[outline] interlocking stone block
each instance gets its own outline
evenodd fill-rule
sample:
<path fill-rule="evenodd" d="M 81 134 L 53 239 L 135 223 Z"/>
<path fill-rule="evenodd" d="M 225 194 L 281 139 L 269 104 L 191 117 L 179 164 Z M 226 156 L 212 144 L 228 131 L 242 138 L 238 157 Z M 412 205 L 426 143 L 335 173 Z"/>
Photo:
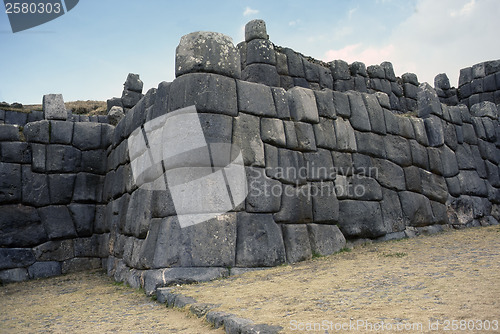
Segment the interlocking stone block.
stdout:
<path fill-rule="evenodd" d="M 63 98 L 61 94 L 49 94 L 43 96 L 42 108 L 45 115 L 45 119 L 50 120 L 67 120 L 68 114 L 65 107 Z"/>

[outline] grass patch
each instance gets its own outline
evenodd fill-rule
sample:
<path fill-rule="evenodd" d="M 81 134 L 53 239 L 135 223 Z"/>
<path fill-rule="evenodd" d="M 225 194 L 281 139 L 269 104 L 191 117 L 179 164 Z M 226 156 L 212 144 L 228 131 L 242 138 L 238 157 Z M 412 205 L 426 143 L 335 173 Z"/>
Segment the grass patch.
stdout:
<path fill-rule="evenodd" d="M 404 252 L 396 252 L 394 253 L 383 253 L 383 256 L 386 257 L 392 257 L 401 258 L 407 256 L 408 254 Z"/>

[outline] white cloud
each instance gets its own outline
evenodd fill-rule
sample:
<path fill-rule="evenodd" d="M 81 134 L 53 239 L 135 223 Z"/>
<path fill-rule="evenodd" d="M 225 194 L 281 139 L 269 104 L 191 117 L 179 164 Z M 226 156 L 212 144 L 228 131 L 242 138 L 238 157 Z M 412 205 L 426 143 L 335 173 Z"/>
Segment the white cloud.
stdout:
<path fill-rule="evenodd" d="M 354 8 L 353 8 L 348 11 L 348 19 L 351 20 L 353 15 L 359 8 L 359 6 Z"/>
<path fill-rule="evenodd" d="M 416 5 L 415 10 L 407 19 L 397 26 L 392 27 L 392 32 L 384 38 L 378 38 L 369 44 L 356 42 L 335 50 L 329 50 L 323 53 L 324 60 L 342 59 L 349 62 L 362 61 L 368 66 L 385 61 L 391 61 L 398 76 L 406 72 L 416 73 L 420 82 L 426 81 L 432 84 L 435 76 L 440 73 L 447 73 L 453 86 L 457 86 L 460 69 L 485 61 L 500 58 L 500 44 L 496 33 L 500 30 L 500 21 L 497 16 L 500 11 L 500 0 L 439 0 L 419 0 Z M 338 45 L 335 34 L 331 34 L 328 44 L 334 42 Z"/>
<path fill-rule="evenodd" d="M 243 13 L 244 16 L 248 16 L 255 15 L 259 13 L 259 10 L 253 9 L 249 7 L 246 7 Z"/>

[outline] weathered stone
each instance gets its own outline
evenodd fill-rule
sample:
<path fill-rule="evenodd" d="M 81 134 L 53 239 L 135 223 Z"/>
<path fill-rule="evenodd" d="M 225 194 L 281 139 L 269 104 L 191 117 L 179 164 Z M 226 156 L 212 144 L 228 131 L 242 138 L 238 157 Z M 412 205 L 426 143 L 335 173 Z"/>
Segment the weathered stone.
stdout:
<path fill-rule="evenodd" d="M 123 104 L 122 103 L 121 98 L 115 97 L 110 99 L 109 99 L 105 102 L 107 102 L 107 112 L 109 113 L 114 106 L 120 107 L 123 108 Z"/>
<path fill-rule="evenodd" d="M 340 202 L 340 218 L 338 226 L 344 235 L 349 238 L 375 238 L 383 235 L 389 232 L 383 222 L 381 208 L 378 202 L 352 200 L 344 200 Z"/>
<path fill-rule="evenodd" d="M 271 87 L 271 89 L 273 96 L 277 114 L 278 118 L 285 120 L 289 120 L 291 118 L 288 103 L 288 98 L 286 94 L 286 91 L 282 88 L 275 87 Z"/>
<path fill-rule="evenodd" d="M 64 261 L 74 257 L 74 250 L 73 239 L 68 239 L 70 240 L 50 241 L 45 243 L 38 246 L 33 249 L 37 261 Z"/>
<path fill-rule="evenodd" d="M 325 117 L 333 119 L 337 118 L 333 97 L 333 93 L 330 89 L 326 89 L 319 91 L 314 91 L 316 99 L 317 106 L 318 112 L 320 117 Z"/>
<path fill-rule="evenodd" d="M 283 224 L 282 227 L 284 244 L 285 246 L 287 260 L 289 263 L 293 263 L 310 259 L 312 258 L 312 252 L 307 229 L 307 225 L 303 224 Z"/>
<path fill-rule="evenodd" d="M 271 213 L 278 212 L 281 204 L 281 184 L 277 181 L 269 178 L 266 175 L 265 169 L 249 167 L 246 168 L 248 187 L 248 194 L 246 198 L 246 212 Z"/>
<path fill-rule="evenodd" d="M 386 157 L 391 161 L 403 167 L 409 166 L 412 162 L 409 141 L 404 138 L 397 136 L 392 135 L 388 135 L 384 138 Z"/>
<path fill-rule="evenodd" d="M 308 224 L 307 226 L 312 253 L 313 255 L 326 256 L 334 253 L 339 251 L 344 248 L 346 244 L 346 240 L 344 236 L 336 225 Z"/>
<path fill-rule="evenodd" d="M 77 234 L 80 237 L 87 237 L 92 235 L 93 231 L 93 225 L 95 217 L 95 213 L 96 209 L 95 205 L 89 204 L 79 204 L 73 203 L 68 206 L 70 211 Z"/>
<path fill-rule="evenodd" d="M 126 80 L 124 84 L 124 89 L 136 92 L 142 93 L 143 87 L 143 83 L 140 79 L 139 74 L 137 74 L 129 73 Z"/>
<path fill-rule="evenodd" d="M 347 151 L 352 152 L 357 150 L 357 138 L 353 129 L 349 121 L 345 120 L 341 118 L 337 118 L 334 122 L 336 136 L 337 138 L 337 149 L 341 151 Z"/>
<path fill-rule="evenodd" d="M 345 80 L 350 79 L 350 71 L 348 63 L 342 60 L 335 60 L 331 62 L 330 63 L 330 67 L 332 74 L 334 80 Z"/>
<path fill-rule="evenodd" d="M 373 167 L 375 168 L 376 172 L 374 176 L 380 184 L 384 187 L 400 191 L 406 189 L 405 182 L 405 176 L 402 168 L 390 161 L 383 159 L 373 158 L 372 161 Z"/>
<path fill-rule="evenodd" d="M 50 203 L 55 204 L 66 204 L 70 203 L 73 197 L 73 191 L 75 183 L 76 175 L 72 174 L 49 174 L 48 177 L 48 194 L 50 199 Z"/>
<path fill-rule="evenodd" d="M 297 140 L 297 149 L 301 151 L 316 151 L 316 145 L 314 133 L 312 124 L 305 123 L 299 122 L 295 122 L 295 132 Z"/>
<path fill-rule="evenodd" d="M 448 192 L 447 185 L 444 178 L 435 174 L 421 169 L 420 174 L 422 185 L 422 193 L 430 199 L 437 201 L 441 203 L 445 203 L 448 196 Z"/>
<path fill-rule="evenodd" d="M 385 136 L 378 135 L 374 133 L 370 132 L 356 132 L 356 143 L 357 151 L 364 154 L 382 158 L 386 157 L 385 145 L 384 140 L 385 140 Z M 337 130 L 337 142 L 340 136 Z"/>
<path fill-rule="evenodd" d="M 90 151 L 82 151 L 82 158 L 81 163 L 82 171 L 97 174 L 104 174 L 106 170 L 106 150 L 92 150 Z"/>
<path fill-rule="evenodd" d="M 422 118 L 428 117 L 431 113 L 438 116 L 442 115 L 441 104 L 437 95 L 434 89 L 428 84 L 424 82 L 424 83 L 420 84 L 418 94 L 417 100 L 418 112 L 418 116 Z"/>
<path fill-rule="evenodd" d="M 130 109 L 137 105 L 139 102 L 143 97 L 141 93 L 128 90 L 123 90 L 121 99 L 125 110 Z"/>
<path fill-rule="evenodd" d="M 100 147 L 101 143 L 101 124 L 97 123 L 75 123 L 74 129 L 73 144 L 76 147 L 81 150 L 85 150 L 96 149 Z"/>
<path fill-rule="evenodd" d="M 430 116 L 432 117 L 425 118 L 424 121 L 425 128 L 427 135 L 429 146 L 436 147 L 440 146 L 444 144 L 444 134 L 443 130 L 442 121 L 438 118 L 434 116 Z"/>
<path fill-rule="evenodd" d="M 63 275 L 69 273 L 90 270 L 101 268 L 101 260 L 97 258 L 74 258 L 67 260 L 62 263 L 61 272 Z M 135 287 L 136 288 L 140 288 L 140 285 Z"/>
<path fill-rule="evenodd" d="M 272 160 L 271 165 L 266 167 L 266 172 L 269 176 L 277 179 L 285 183 L 296 184 L 306 184 L 307 170 L 302 153 L 290 150 L 282 149 L 278 149 L 276 156 L 276 158 L 271 150 L 268 155 Z"/>
<path fill-rule="evenodd" d="M 0 283 L 4 284 L 8 283 L 19 282 L 25 281 L 29 279 L 29 277 L 27 269 L 23 268 L 13 268 L 15 269 L 4 270 L 0 271 Z"/>
<path fill-rule="evenodd" d="M 240 60 L 240 56 L 230 37 L 219 33 L 211 32 L 193 32 L 182 37 L 176 51 L 176 77 L 180 77 L 184 74 L 199 72 L 215 73 L 234 78 L 241 78 Z"/>
<path fill-rule="evenodd" d="M 28 165 L 23 165 L 22 170 L 23 199 L 23 203 L 35 206 L 42 206 L 47 205 L 50 203 L 48 182 L 47 175 L 34 173 L 31 171 L 31 167 Z"/>
<path fill-rule="evenodd" d="M 28 268 L 29 278 L 34 279 L 57 276 L 62 274 L 61 267 L 61 263 L 54 261 L 48 261 L 46 262 L 37 262 L 32 265 Z"/>
<path fill-rule="evenodd" d="M 69 145 L 72 143 L 73 129 L 74 122 L 56 121 L 50 121 L 50 143 L 63 144 Z"/>
<path fill-rule="evenodd" d="M 318 182 L 311 184 L 311 190 L 313 213 L 313 221 L 319 223 L 324 223 L 331 224 L 337 222 L 339 219 L 339 206 L 335 190 L 335 184 L 332 182 Z"/>
<path fill-rule="evenodd" d="M 470 146 L 466 144 L 457 147 L 456 154 L 457 161 L 459 169 L 464 170 L 471 169 L 475 169 L 476 167 Z"/>
<path fill-rule="evenodd" d="M 0 141 L 19 141 L 20 137 L 19 132 L 20 128 L 18 126 L 7 124 L 0 124 Z"/>
<path fill-rule="evenodd" d="M 283 121 L 279 119 L 269 118 L 261 118 L 261 137 L 263 142 L 271 144 L 275 146 L 284 147 L 286 146 L 286 140 L 284 128 Z"/>
<path fill-rule="evenodd" d="M 62 94 L 49 94 L 43 96 L 42 108 L 45 115 L 45 119 L 50 120 L 66 120 L 68 116 L 64 103 Z"/>
<path fill-rule="evenodd" d="M 26 164 L 32 162 L 31 148 L 29 144 L 24 142 L 0 142 L 0 149 L 2 156 L 2 161 L 9 163 L 17 163 Z"/>
<path fill-rule="evenodd" d="M 143 189 L 139 189 L 132 193 L 129 204 L 127 210 L 126 218 L 126 222 L 124 228 L 124 234 L 129 235 L 133 235 L 139 238 L 145 238 L 148 231 L 151 215 L 151 208 L 150 203 L 152 195 L 152 192 Z"/>
<path fill-rule="evenodd" d="M 261 116 L 275 117 L 277 115 L 273 97 L 270 89 L 271 88 L 265 85 L 251 82 L 248 82 L 237 80 L 238 98 L 238 107 L 239 111 Z"/>
<path fill-rule="evenodd" d="M 125 116 L 125 114 L 123 108 L 120 106 L 114 106 L 109 110 L 108 115 L 109 124 L 116 126 Z"/>
<path fill-rule="evenodd" d="M 264 145 L 261 139 L 260 122 L 259 117 L 242 113 L 234 119 L 233 138 L 233 143 L 237 145 L 241 148 L 245 165 L 250 166 L 254 166 L 265 167 Z"/>
<path fill-rule="evenodd" d="M 399 195 L 404 216 L 409 225 L 415 227 L 424 226 L 428 225 L 432 223 L 433 216 L 432 209 L 430 205 L 430 201 L 423 195 L 411 192 L 406 191 L 398 193 Z"/>
<path fill-rule="evenodd" d="M 247 65 L 241 73 L 241 77 L 244 81 L 257 83 L 262 84 L 269 86 L 278 87 L 280 86 L 280 78 L 274 65 L 258 63 Z"/>
<path fill-rule="evenodd" d="M 168 96 L 168 111 L 172 111 L 189 106 L 195 105 L 198 112 L 206 113 L 225 114 L 231 116 L 238 116 L 237 94 L 236 83 L 233 79 L 216 74 L 204 73 L 190 73 L 182 76 L 174 80 L 170 86 L 170 92 Z"/>
<path fill-rule="evenodd" d="M 443 176 L 446 177 L 451 177 L 457 175 L 459 171 L 459 169 L 455 153 L 450 148 L 445 145 L 441 149 L 442 160 L 443 170 Z"/>
<path fill-rule="evenodd" d="M 382 188 L 383 196 L 384 200 L 380 203 L 382 212 L 383 220 L 386 226 L 388 231 L 397 232 L 404 231 L 407 222 L 403 214 L 399 197 L 397 192 L 388 189 Z"/>
<path fill-rule="evenodd" d="M 313 91 L 300 87 L 295 87 L 287 91 L 288 98 L 288 102 L 292 119 L 296 121 L 300 121 L 312 123 L 319 123 L 319 116 L 315 98 Z"/>
<path fill-rule="evenodd" d="M 77 236 L 69 211 L 66 206 L 49 206 L 38 209 L 41 220 L 50 240 L 61 238 L 72 238 Z"/>
<path fill-rule="evenodd" d="M 276 222 L 291 223 L 305 223 L 313 221 L 312 200 L 310 194 L 310 185 L 295 187 L 287 184 L 283 184 L 282 193 L 282 201 L 281 210 L 273 215 Z"/>
<path fill-rule="evenodd" d="M 21 199 L 22 193 L 22 189 L 25 185 L 24 186 L 22 176 L 21 165 L 8 163 L 0 162 L 0 201 L 2 204 L 13 203 L 18 203 Z"/>
<path fill-rule="evenodd" d="M 320 148 L 335 149 L 337 143 L 335 130 L 333 120 L 326 118 L 320 117 L 320 124 L 314 124 L 313 127 L 315 136 L 316 146 Z"/>
<path fill-rule="evenodd" d="M 187 227 L 181 228 L 177 217 L 171 217 L 161 220 L 160 228 L 157 239 L 154 260 L 154 267 L 176 266 L 189 267 L 226 267 L 235 265 L 236 237 L 237 230 L 236 221 L 236 213 L 226 213 L 204 222 Z"/>
<path fill-rule="evenodd" d="M 338 199 L 351 199 L 371 201 L 377 201 L 382 199 L 382 195 L 381 188 L 378 182 L 374 179 L 366 175 L 360 174 L 354 174 L 352 177 L 338 176 L 335 181 L 335 188 L 337 195 Z"/>
<path fill-rule="evenodd" d="M 248 42 L 255 39 L 267 39 L 269 38 L 267 34 L 265 21 L 258 19 L 256 19 L 249 22 L 245 25 L 245 41 Z"/>
<path fill-rule="evenodd" d="M 350 121 L 353 128 L 360 131 L 371 131 L 370 119 L 368 115 L 368 112 L 363 101 L 362 93 L 354 92 L 348 92 L 347 95 L 349 99 L 350 109 L 351 107 L 351 112 Z"/>
<path fill-rule="evenodd" d="M 73 201 L 90 202 L 99 202 L 101 199 L 99 195 L 101 193 L 100 189 L 102 182 L 102 177 L 94 174 L 86 173 L 78 173 L 75 183 L 73 197 Z"/>
<path fill-rule="evenodd" d="M 472 116 L 479 117 L 488 117 L 495 120 L 498 119 L 498 113 L 496 105 L 493 103 L 488 101 L 484 101 L 473 105 L 470 110 Z"/>
<path fill-rule="evenodd" d="M 255 63 L 263 63 L 265 64 L 276 65 L 276 54 L 274 49 L 274 45 L 268 40 L 262 39 L 255 39 L 247 43 L 246 54 L 246 66 Z"/>
<path fill-rule="evenodd" d="M 77 171 L 81 163 L 81 152 L 73 147 L 69 146 L 57 145 L 48 145 L 46 149 L 46 170 L 49 172 L 73 172 Z M 41 168 L 41 162 L 40 165 Z"/>
<path fill-rule="evenodd" d="M 383 62 L 379 65 L 384 69 L 385 73 L 385 78 L 389 80 L 390 81 L 396 81 L 396 77 L 394 71 L 392 63 L 385 61 L 387 62 Z"/>
<path fill-rule="evenodd" d="M 486 185 L 483 179 L 479 178 L 478 172 L 471 170 L 461 170 L 459 174 L 458 173 L 458 178 L 462 192 L 467 195 L 480 196 L 487 196 L 488 193 Z"/>
<path fill-rule="evenodd" d="M 275 222 L 270 214 L 260 214 L 238 213 L 237 231 L 236 262 L 236 266 L 241 267 L 262 267 L 275 266 L 284 263 L 286 260 L 282 234 L 281 230 Z"/>
<path fill-rule="evenodd" d="M 386 134 L 386 126 L 385 121 L 384 112 L 376 96 L 372 94 L 363 94 L 362 96 L 366 106 L 372 131 L 379 134 Z M 352 118 L 351 121 L 352 123 Z"/>
<path fill-rule="evenodd" d="M 21 248 L 34 246 L 47 241 L 47 235 L 36 210 L 34 208 L 20 205 L 5 205 L 0 207 L 0 247 L 6 247 Z"/>
<path fill-rule="evenodd" d="M 345 118 L 349 118 L 351 115 L 351 111 L 348 94 L 335 91 L 333 91 L 334 107 L 335 105 L 336 114 Z"/>
<path fill-rule="evenodd" d="M 4 114 L 4 123 L 7 124 L 20 126 L 25 126 L 27 122 L 28 116 L 28 114 L 23 112 L 13 111 L 5 111 Z"/>
<path fill-rule="evenodd" d="M 25 267 L 29 266 L 35 262 L 35 257 L 32 250 L 27 248 L 0 248 L 0 270 L 15 268 Z"/>

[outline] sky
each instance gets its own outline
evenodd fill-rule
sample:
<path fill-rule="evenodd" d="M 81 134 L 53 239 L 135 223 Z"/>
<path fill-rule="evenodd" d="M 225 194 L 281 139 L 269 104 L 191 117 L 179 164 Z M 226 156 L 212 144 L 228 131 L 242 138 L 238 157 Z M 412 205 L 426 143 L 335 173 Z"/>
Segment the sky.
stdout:
<path fill-rule="evenodd" d="M 453 87 L 457 86 L 460 69 L 488 60 L 500 59 L 500 44 L 498 34 L 500 30 L 500 0 L 331 0 L 327 1 L 281 0 L 176 1 L 164 0 L 81 0 L 75 8 L 59 18 L 29 30 L 13 34 L 3 6 L 0 15 L 0 101 L 40 104 L 44 94 L 61 93 L 66 101 L 87 100 L 105 100 L 120 95 L 128 73 L 138 73 L 144 83 L 144 93 L 161 82 L 175 80 L 175 50 L 182 36 L 195 31 L 215 31 L 231 36 L 235 45 L 244 40 L 244 24 L 256 18 L 265 20 L 270 40 L 277 45 L 291 48 L 303 54 L 325 61 L 342 59 L 348 62 L 363 61 L 367 66 L 391 60 L 397 76 L 407 72 L 416 73 L 420 82 L 429 82 L 432 86 L 435 75 L 446 72 Z"/>

